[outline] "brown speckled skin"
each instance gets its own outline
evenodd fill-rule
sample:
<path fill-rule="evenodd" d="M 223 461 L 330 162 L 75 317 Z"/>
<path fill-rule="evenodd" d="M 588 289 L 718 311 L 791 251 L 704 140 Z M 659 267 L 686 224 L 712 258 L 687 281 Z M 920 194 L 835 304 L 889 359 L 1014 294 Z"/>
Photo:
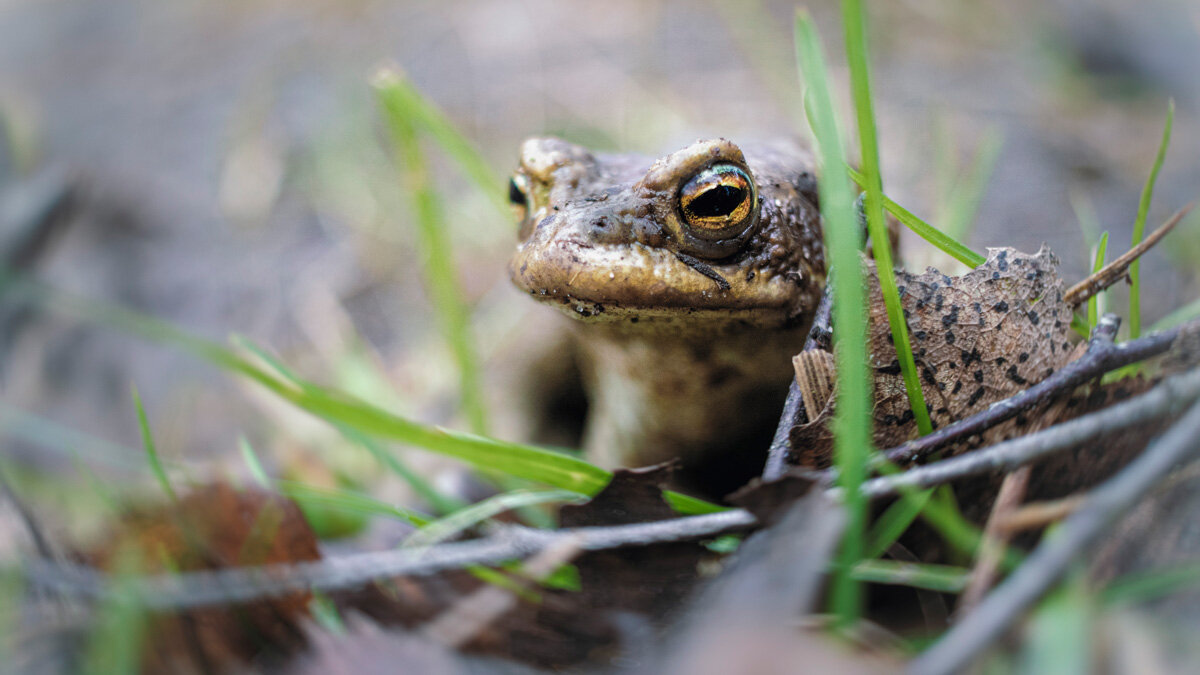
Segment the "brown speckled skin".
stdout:
<path fill-rule="evenodd" d="M 812 156 L 790 142 L 740 147 L 724 139 L 701 141 L 657 161 L 633 155 L 596 155 L 557 138 L 534 138 L 523 143 L 517 177 L 528 187 L 517 251 L 509 266 L 515 286 L 577 319 L 590 405 L 584 445 L 590 459 L 607 467 L 645 465 L 680 456 L 684 461 L 683 481 L 715 494 L 758 472 L 790 377 L 789 357 L 800 348 L 826 276 Z M 748 169 L 758 189 L 758 224 L 742 235 L 717 243 L 693 240 L 683 223 L 678 199 L 681 186 L 697 172 L 716 163 L 729 163 Z M 679 258 L 678 252 L 700 261 L 729 283 L 727 288 Z"/>

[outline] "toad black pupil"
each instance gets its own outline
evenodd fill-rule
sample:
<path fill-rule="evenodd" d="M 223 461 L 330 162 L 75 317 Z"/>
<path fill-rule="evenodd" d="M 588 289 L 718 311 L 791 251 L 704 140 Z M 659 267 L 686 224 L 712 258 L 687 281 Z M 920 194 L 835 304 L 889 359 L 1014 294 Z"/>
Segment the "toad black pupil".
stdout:
<path fill-rule="evenodd" d="M 511 203 L 518 205 L 525 205 L 525 196 L 516 183 L 515 179 L 510 179 L 509 184 L 508 197 Z"/>
<path fill-rule="evenodd" d="M 734 212 L 745 199 L 745 191 L 741 188 L 725 185 L 718 185 L 706 191 L 691 201 L 688 208 L 694 216 L 703 218 L 727 216 Z"/>

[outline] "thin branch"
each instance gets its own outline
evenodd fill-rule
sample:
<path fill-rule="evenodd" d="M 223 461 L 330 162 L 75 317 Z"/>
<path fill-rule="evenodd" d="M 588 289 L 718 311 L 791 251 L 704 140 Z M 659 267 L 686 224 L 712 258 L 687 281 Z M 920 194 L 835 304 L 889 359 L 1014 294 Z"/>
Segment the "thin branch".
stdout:
<path fill-rule="evenodd" d="M 1008 471 L 1076 445 L 1149 420 L 1165 417 L 1177 412 L 1200 397 L 1200 368 L 1169 377 L 1149 391 L 1096 412 L 1067 421 L 1043 430 L 932 464 L 913 468 L 903 473 L 876 478 L 863 484 L 862 491 L 871 498 L 895 494 L 905 487 L 926 488 L 970 476 L 996 471 Z"/>
<path fill-rule="evenodd" d="M 1077 306 L 1115 283 L 1124 277 L 1130 265 L 1167 235 L 1187 214 L 1195 205 L 1189 204 L 1178 211 L 1166 222 L 1140 243 L 1101 269 L 1070 288 L 1064 293 L 1063 300 L 1070 305 Z"/>
<path fill-rule="evenodd" d="M 421 635 L 434 640 L 450 648 L 458 648 L 470 641 L 501 617 L 516 606 L 518 599 L 513 589 L 488 583 L 448 608 L 424 626 L 420 630 Z M 550 576 L 553 572 L 572 560 L 580 551 L 575 539 L 566 538 L 557 541 L 531 557 L 521 568 L 521 574 L 530 581 L 539 582 Z"/>
<path fill-rule="evenodd" d="M 1054 500 L 1030 503 L 1005 515 L 996 525 L 1001 532 L 1011 534 L 1027 530 L 1043 528 L 1051 524 L 1062 520 L 1076 511 L 1085 502 L 1086 496 L 1082 493 Z"/>
<path fill-rule="evenodd" d="M 249 601 L 307 590 L 333 590 L 359 587 L 375 579 L 406 575 L 423 575 L 474 564 L 486 564 L 519 559 L 539 552 L 568 537 L 579 537 L 581 550 L 596 550 L 695 539 L 754 526 L 757 521 L 749 511 L 736 509 L 713 514 L 617 526 L 577 528 L 549 531 L 510 527 L 491 537 L 424 548 L 363 553 L 305 563 L 145 577 L 121 588 L 133 588 L 133 599 L 151 609 L 164 610 Z M 1170 415 L 1200 396 L 1200 369 L 1167 378 L 1152 390 L 1099 411 L 1026 436 L 895 475 L 872 479 L 861 487 L 867 499 L 894 494 L 906 486 L 927 487 L 986 472 L 1014 468 L 1095 437 L 1151 419 Z M 117 592 L 109 577 L 100 571 L 79 565 L 34 559 L 25 566 L 29 581 L 66 595 L 99 598 Z M 1157 352 L 1157 344 L 1177 336 L 1170 331 L 1121 346 L 1135 353 Z M 837 499 L 840 491 L 831 487 L 825 494 Z"/>
<path fill-rule="evenodd" d="M 513 527 L 491 537 L 421 549 L 399 549 L 341 556 L 314 562 L 190 572 L 184 574 L 146 576 L 124 586 L 135 601 L 151 610 L 168 610 L 249 601 L 306 591 L 332 591 L 360 587 L 375 579 L 406 575 L 425 575 L 475 564 L 496 563 L 523 558 L 569 540 L 587 551 L 694 539 L 748 527 L 757 522 L 751 513 L 739 509 L 698 516 L 618 526 L 571 528 L 552 531 Z M 26 572 L 31 581 L 67 595 L 100 598 L 116 591 L 104 574 L 86 566 L 37 560 L 27 563 Z"/>
<path fill-rule="evenodd" d="M 769 447 L 767 460 L 762 476 L 762 480 L 769 481 L 781 477 L 787 468 L 786 460 L 791 451 L 790 433 L 793 426 L 795 426 L 803 405 L 800 387 L 793 376 L 786 399 L 772 442 Z M 830 327 L 832 303 L 831 284 L 827 281 L 802 351 L 809 351 L 820 348 L 829 349 L 832 337 Z"/>
<path fill-rule="evenodd" d="M 939 641 L 909 664 L 908 672 L 923 675 L 939 675 L 959 672 L 984 650 L 1060 579 L 1073 561 L 1103 533 L 1108 525 L 1135 503 L 1176 466 L 1200 451 L 1200 403 L 1195 403 L 1178 423 L 1152 443 L 1148 449 L 1118 474 L 1091 492 L 1082 508 L 1064 522 L 1055 536 L 1041 544 L 1009 578 L 987 597 L 977 610 L 942 636 Z"/>
<path fill-rule="evenodd" d="M 886 450 L 883 455 L 891 462 L 902 464 L 917 461 L 958 440 L 979 433 L 1016 416 L 1107 372 L 1166 352 L 1180 335 L 1200 329 L 1200 320 L 1190 322 L 1134 340 L 1118 344 L 1113 342 L 1120 321 L 1115 315 L 1107 314 L 1100 321 L 1084 355 L 1068 364 L 1040 382 L 1000 402 L 977 414 L 939 429 L 933 433 Z"/>
<path fill-rule="evenodd" d="M 960 596 L 956 609 L 956 616 L 961 617 L 967 615 L 977 605 L 994 583 L 998 571 L 1011 536 L 1000 529 L 1000 522 L 1024 500 L 1030 477 L 1031 469 L 1029 465 L 1024 465 L 1005 476 L 986 524 L 974 567 L 970 574 L 966 588 Z"/>

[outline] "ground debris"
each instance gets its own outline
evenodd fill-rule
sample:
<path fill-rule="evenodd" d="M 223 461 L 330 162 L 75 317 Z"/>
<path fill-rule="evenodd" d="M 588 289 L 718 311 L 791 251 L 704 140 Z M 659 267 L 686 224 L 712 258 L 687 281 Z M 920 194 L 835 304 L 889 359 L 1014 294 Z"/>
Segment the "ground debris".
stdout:
<path fill-rule="evenodd" d="M 1063 282 L 1057 273 L 1057 258 L 1044 246 L 1033 256 L 1008 248 L 991 248 L 986 263 L 958 277 L 950 277 L 932 268 L 921 274 L 895 271 L 914 357 L 934 429 L 967 417 L 1044 379 L 1077 355 L 1070 336 L 1071 307 L 1062 300 Z M 880 288 L 876 280 L 869 286 L 869 356 L 874 375 L 875 401 L 875 440 L 878 447 L 892 447 L 918 435 L 894 347 Z M 835 397 L 827 387 L 818 414 L 792 429 L 792 463 L 822 469 L 830 464 L 833 437 L 829 427 Z M 810 357 L 798 365 L 799 384 L 830 380 L 812 371 L 833 367 L 830 359 L 818 360 Z M 1000 426 L 974 446 L 1013 435 L 1016 426 L 1032 431 L 1027 420 Z"/>
<path fill-rule="evenodd" d="M 194 489 L 180 499 L 152 508 L 138 509 L 125 513 L 101 545 L 83 555 L 88 563 L 114 574 L 209 570 L 233 567 L 304 562 L 320 559 L 316 537 L 294 502 L 280 495 L 259 490 L 239 490 L 226 483 L 215 483 Z M 297 593 L 233 606 L 201 608 L 151 616 L 142 663 L 145 672 L 209 672 L 265 659 L 280 658 L 299 649 L 305 643 L 297 623 L 307 617 L 311 593 Z"/>

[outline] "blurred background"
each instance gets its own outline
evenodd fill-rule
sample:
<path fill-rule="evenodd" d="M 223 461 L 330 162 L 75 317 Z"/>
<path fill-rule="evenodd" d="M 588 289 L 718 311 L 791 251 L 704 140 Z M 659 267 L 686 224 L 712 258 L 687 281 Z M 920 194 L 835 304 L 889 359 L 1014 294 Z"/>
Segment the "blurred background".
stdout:
<path fill-rule="evenodd" d="M 453 360 L 430 312 L 411 213 L 368 80 L 381 63 L 397 65 L 485 154 L 501 186 L 525 135 L 557 134 L 601 149 L 663 154 L 701 137 L 806 136 L 791 42 L 794 2 L 685 2 L 676 0 L 405 2 L 309 0 L 274 1 L 0 0 L 0 257 L 57 288 L 161 317 L 197 335 L 223 342 L 233 333 L 265 346 L 300 372 L 422 421 L 460 426 Z M 1100 231 L 1111 232 L 1110 258 L 1127 249 L 1140 194 L 1160 139 L 1169 97 L 1176 101 L 1175 131 L 1150 212 L 1150 229 L 1200 193 L 1200 3 L 1184 0 L 963 3 L 944 0 L 869 3 L 875 90 L 886 190 L 897 202 L 977 247 L 1006 245 L 1032 251 L 1045 241 L 1060 255 L 1068 282 L 1085 276 Z M 162 455 L 197 472 L 237 470 L 237 439 L 243 435 L 270 461 L 299 467 L 307 456 L 339 456 L 342 439 L 241 382 L 175 350 L 46 312 L 0 306 L 0 422 L 6 467 L 37 494 L 40 474 L 56 475 L 46 499 L 93 475 L 147 478 L 130 385 L 139 388 Z M 501 373 L 539 344 L 523 327 L 544 321 L 548 312 L 509 289 L 505 267 L 515 226 L 429 144 L 456 261 L 469 300 L 499 437 L 516 428 L 502 414 L 513 407 Z M 1147 324 L 1197 297 L 1200 221 L 1193 217 L 1142 265 Z M 837 3 L 812 3 L 840 89 L 845 85 Z M 906 257 L 917 266 L 939 261 L 909 235 Z M 49 229 L 27 231 L 38 210 L 55 210 Z M 1113 308 L 1125 308 L 1124 290 L 1112 293 Z"/>

